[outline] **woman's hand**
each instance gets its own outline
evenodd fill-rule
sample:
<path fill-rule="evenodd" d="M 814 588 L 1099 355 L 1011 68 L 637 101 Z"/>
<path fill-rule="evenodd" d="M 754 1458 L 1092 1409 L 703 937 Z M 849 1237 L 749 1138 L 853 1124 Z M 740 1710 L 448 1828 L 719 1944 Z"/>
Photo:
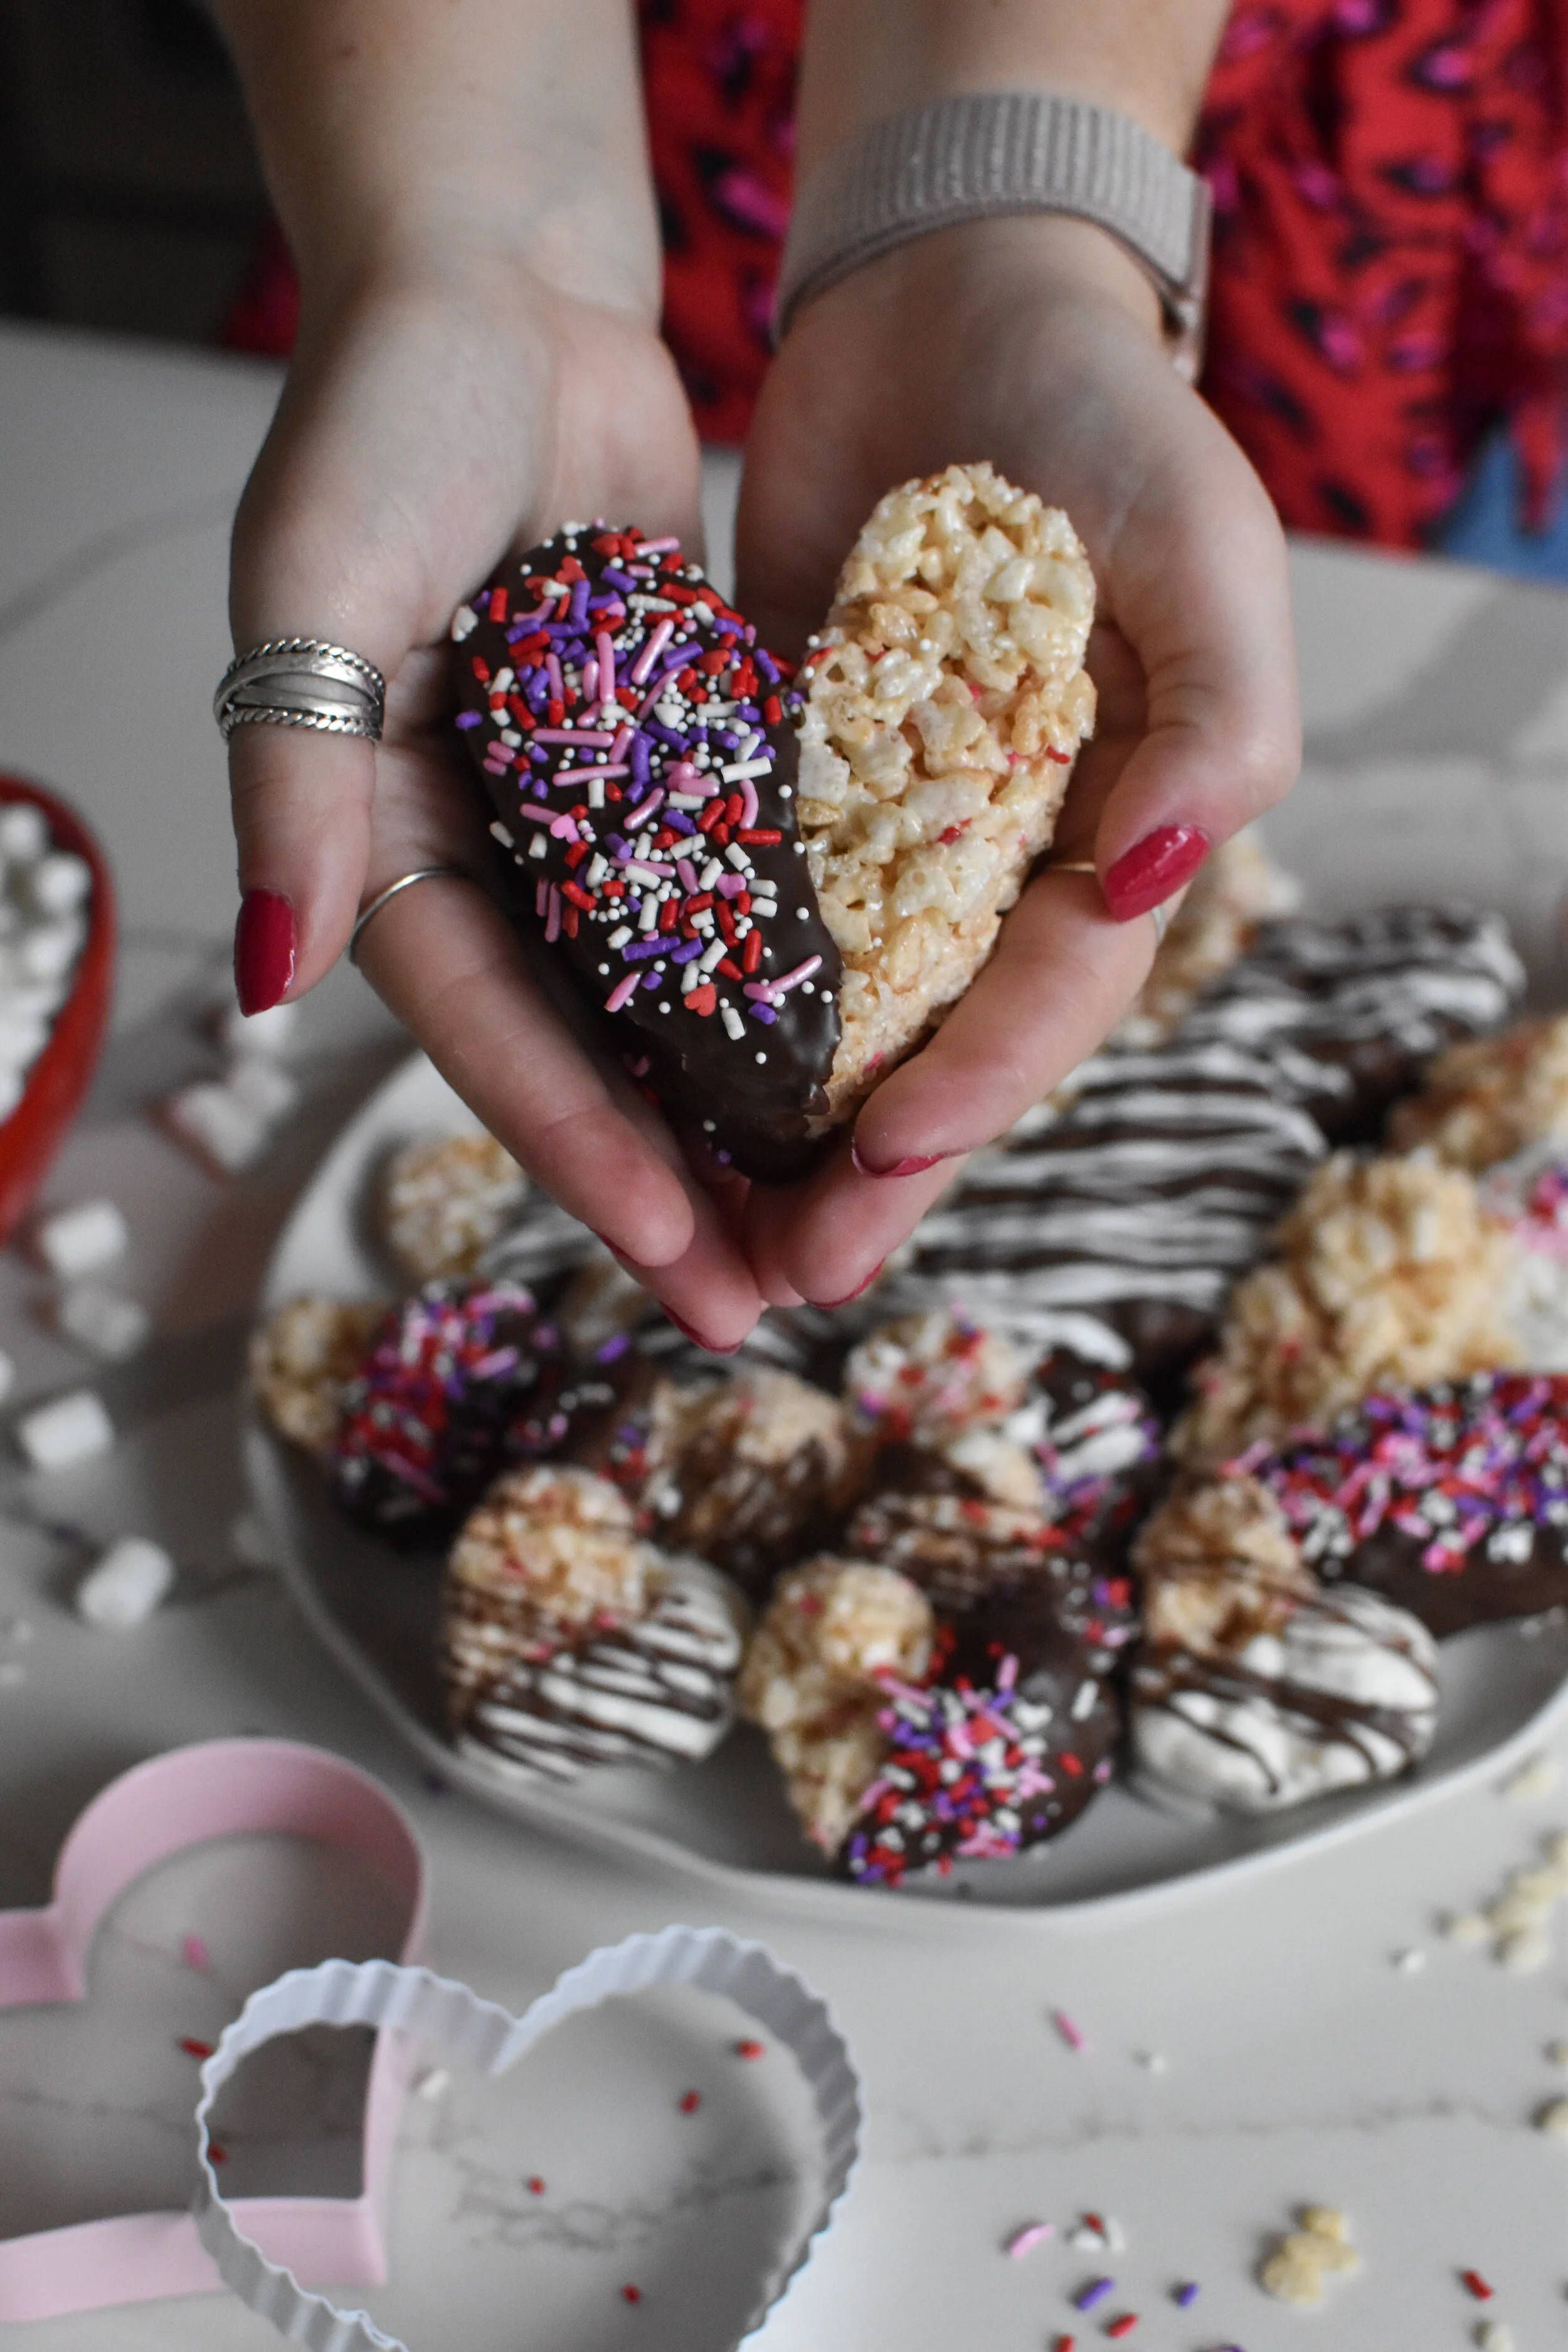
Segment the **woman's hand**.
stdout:
<path fill-rule="evenodd" d="M 1287 791 L 1299 765 L 1299 726 L 1285 548 L 1271 504 L 1241 453 L 1163 353 L 1154 296 L 1134 264 L 1099 230 L 1069 220 L 1022 219 L 973 224 L 913 243 L 838 284 L 807 308 L 792 329 L 765 386 L 747 455 L 739 522 L 740 601 L 765 640 L 794 657 L 827 607 L 838 565 L 879 496 L 900 481 L 978 458 L 1067 510 L 1089 551 L 1100 595 L 1089 664 L 1100 692 L 1097 733 L 1078 761 L 1050 856 L 1095 864 L 1097 874 L 1038 874 L 1005 920 L 993 960 L 925 1048 L 878 1087 L 829 1165 L 798 1187 L 752 1191 L 745 1211 L 748 1247 L 764 1296 L 828 1304 L 856 1293 L 950 1180 L 958 1157 L 991 1141 L 1102 1041 L 1146 977 L 1156 939 L 1147 910 L 1184 880 L 1181 859 L 1226 837 Z"/>

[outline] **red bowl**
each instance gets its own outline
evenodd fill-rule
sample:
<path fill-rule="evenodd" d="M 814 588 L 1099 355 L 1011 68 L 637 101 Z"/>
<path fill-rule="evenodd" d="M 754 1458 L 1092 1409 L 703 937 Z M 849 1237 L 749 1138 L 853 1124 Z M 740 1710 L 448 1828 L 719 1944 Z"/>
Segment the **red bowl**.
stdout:
<path fill-rule="evenodd" d="M 22 1099 L 0 1125 L 0 1245 L 9 1240 L 34 1201 L 86 1092 L 101 1049 L 110 1000 L 115 932 L 113 893 L 108 866 L 94 837 L 68 805 L 39 787 L 13 776 L 0 775 L 0 806 L 18 802 L 31 803 L 44 812 L 55 846 L 83 857 L 90 867 L 92 885 L 88 935 L 75 968 L 69 994 L 57 1013 L 48 1038 L 28 1073 Z"/>

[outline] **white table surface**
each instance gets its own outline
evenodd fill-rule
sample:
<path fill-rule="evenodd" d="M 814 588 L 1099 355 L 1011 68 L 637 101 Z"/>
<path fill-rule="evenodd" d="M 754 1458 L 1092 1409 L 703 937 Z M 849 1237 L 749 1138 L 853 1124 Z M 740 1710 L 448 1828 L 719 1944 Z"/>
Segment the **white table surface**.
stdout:
<path fill-rule="evenodd" d="M 968 1914 L 961 1922 L 876 1898 L 835 1925 L 581 1854 L 432 1790 L 313 1643 L 269 1572 L 236 1557 L 235 1390 L 249 1301 L 273 1235 L 324 1140 L 400 1051 L 395 1033 L 353 973 L 338 971 L 308 1005 L 297 1056 L 308 1102 L 256 1174 L 220 1186 L 161 1137 L 146 1110 L 176 1080 L 216 1066 L 203 1015 L 223 986 L 235 889 L 218 745 L 206 700 L 225 656 L 226 523 L 277 389 L 268 368 L 16 329 L 0 331 L 0 766 L 33 772 L 76 801 L 105 840 L 119 882 L 125 935 L 114 1034 L 94 1096 L 50 1182 L 56 1201 L 110 1192 L 134 1228 L 124 1282 L 153 1309 L 157 1336 L 138 1361 L 98 1380 L 122 1433 L 111 1456 L 50 1478 L 0 1469 L 0 1904 L 43 1903 L 57 1843 L 83 1801 L 128 1763 L 180 1741 L 257 1729 L 316 1741 L 367 1764 L 409 1808 L 431 1860 L 430 1962 L 517 2006 L 594 1944 L 675 1918 L 716 1919 L 766 1939 L 829 1996 L 865 2074 L 866 2157 L 837 2225 L 762 2337 L 773 2352 L 948 2352 L 959 2343 L 1037 2352 L 1062 2331 L 1096 2344 L 1107 2314 L 1137 2310 L 1134 2350 L 1428 2352 L 1471 2342 L 1481 2314 L 1456 2273 L 1479 2268 L 1523 2352 L 1568 2337 L 1567 2149 L 1532 2119 L 1568 2083 L 1546 2046 L 1568 2034 L 1568 1967 L 1518 1977 L 1440 1936 L 1441 1915 L 1485 1897 L 1568 1816 L 1568 1789 L 1522 1804 L 1487 1783 L 1261 1876 L 1102 1919 Z M 415 2346 L 719 2351 L 747 2265 L 793 2193 L 798 2126 L 736 2091 L 709 2025 L 678 2016 L 579 2029 L 501 2092 L 461 2081 L 407 2109 L 395 2195 L 392 2283 L 372 2307 Z M 1449 883 L 1436 833 L 1463 825 L 1474 895 L 1509 899 L 1544 989 L 1564 990 L 1561 898 L 1568 824 L 1568 603 L 1484 574 L 1315 548 L 1296 557 L 1310 738 L 1308 782 L 1272 835 L 1342 903 Z M 222 2023 L 222 1994 L 171 1963 L 182 1921 L 227 1938 L 225 1983 L 261 1982 L 282 1961 L 366 1932 L 341 1886 L 294 1891 L 280 1924 L 267 1857 L 224 1849 L 136 1891 L 101 1936 L 86 2011 L 0 2013 L 0 2233 L 180 2200 L 188 2176 L 189 2069 L 173 2042 Z M 13 2326 L 29 2352 L 236 2352 L 276 2341 L 266 2324 L 215 2295 Z M 126 1530 L 157 1535 L 182 1563 L 176 1600 L 133 1635 L 93 1634 L 65 1602 L 92 1541 Z M 1259 2252 L 1304 2200 L 1344 2208 L 1366 2263 L 1315 2317 L 1272 2303 L 1255 2282 Z M 18 1402 L 96 1374 L 39 1324 L 48 1286 L 15 1252 L 0 1263 L 0 1343 L 19 1363 Z M 1128 2250 L 1101 2263 L 1058 2243 L 1010 2263 L 998 2245 L 1021 2221 L 1114 2213 Z M 690 2123 L 666 2119 L 664 2090 L 705 2067 L 711 2095 Z M 1089 2319 L 1064 2298 L 1101 2268 L 1119 2292 Z M 1075 2053 L 1049 2023 L 1060 2008 L 1089 2037 Z M 1190 2311 L 1169 2299 L 1181 2277 L 1203 2285 Z M 1542 1740 L 1568 1764 L 1568 1717 Z"/>

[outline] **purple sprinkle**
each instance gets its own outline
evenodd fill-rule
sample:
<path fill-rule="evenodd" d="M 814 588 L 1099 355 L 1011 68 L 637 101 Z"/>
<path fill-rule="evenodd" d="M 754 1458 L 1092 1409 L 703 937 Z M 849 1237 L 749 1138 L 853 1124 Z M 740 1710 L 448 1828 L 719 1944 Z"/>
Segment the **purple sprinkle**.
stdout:
<path fill-rule="evenodd" d="M 605 582 L 626 593 L 631 593 L 635 589 L 637 583 L 630 575 L 618 568 L 606 564 L 604 568 L 601 575 Z"/>
<path fill-rule="evenodd" d="M 1194 2282 L 1185 2282 L 1174 2290 L 1173 2299 L 1177 2305 L 1183 2308 L 1188 2308 L 1195 2300 L 1199 2293 L 1198 2284 Z"/>
<path fill-rule="evenodd" d="M 663 955 L 668 951 L 668 942 L 666 938 L 658 935 L 646 939 L 639 939 L 627 943 L 621 950 L 624 961 L 636 962 Z"/>
<path fill-rule="evenodd" d="M 669 960 L 674 965 L 685 965 L 702 952 L 704 943 L 701 938 L 685 941 L 679 947 L 671 950 Z"/>
<path fill-rule="evenodd" d="M 641 984 L 645 992 L 654 990 L 662 985 L 662 975 L 656 971 L 650 970 L 643 975 Z"/>
<path fill-rule="evenodd" d="M 585 579 L 574 583 L 571 596 L 568 618 L 574 630 L 579 634 L 586 625 L 589 584 Z"/>
<path fill-rule="evenodd" d="M 689 747 L 685 737 L 665 726 L 661 722 L 650 719 L 645 723 L 645 732 L 670 750 L 685 753 Z"/>
<path fill-rule="evenodd" d="M 1109 2277 L 1100 2277 L 1087 2284 L 1073 2300 L 1075 2307 L 1081 2311 L 1089 2311 L 1114 2291 L 1115 2281 Z"/>
<path fill-rule="evenodd" d="M 616 1333 L 604 1342 L 595 1352 L 594 1360 L 602 1363 L 612 1362 L 624 1354 L 631 1343 L 626 1333 Z"/>
<path fill-rule="evenodd" d="M 698 829 L 693 820 L 682 811 L 666 808 L 662 814 L 662 821 L 673 830 L 689 835 L 694 834 Z"/>
<path fill-rule="evenodd" d="M 754 999 L 749 1008 L 752 1016 L 768 1025 L 773 1025 L 778 1017 L 774 1008 Z"/>
<path fill-rule="evenodd" d="M 778 685 L 781 674 L 771 656 L 762 646 L 757 646 L 753 655 L 754 667 L 770 685 Z"/>
<path fill-rule="evenodd" d="M 631 856 L 630 845 L 625 838 L 618 834 L 612 833 L 605 835 L 605 845 L 616 858 L 623 861 Z"/>
<path fill-rule="evenodd" d="M 456 725 L 460 729 L 469 729 L 482 723 L 484 714 L 477 710 L 465 710 L 457 715 Z"/>

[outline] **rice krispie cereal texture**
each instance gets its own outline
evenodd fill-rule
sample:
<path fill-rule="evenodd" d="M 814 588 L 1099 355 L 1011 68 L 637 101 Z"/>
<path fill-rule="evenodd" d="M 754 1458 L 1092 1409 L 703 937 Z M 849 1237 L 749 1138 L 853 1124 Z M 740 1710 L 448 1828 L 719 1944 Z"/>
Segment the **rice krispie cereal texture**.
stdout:
<path fill-rule="evenodd" d="M 993 948 L 1003 913 L 1016 901 L 1031 862 L 1049 842 L 1078 746 L 1093 730 L 1094 688 L 1082 667 L 1094 610 L 1094 583 L 1084 551 L 1066 516 L 979 463 L 901 486 L 881 499 L 844 566 L 833 608 L 800 673 L 798 818 L 821 914 L 842 956 L 841 1034 L 828 1082 L 828 1124 L 837 1123 L 966 990 Z"/>
<path fill-rule="evenodd" d="M 265 1416 L 279 1434 L 325 1459 L 331 1451 L 341 1417 L 343 1394 L 386 1310 L 384 1300 L 340 1301 L 307 1296 L 285 1303 L 253 1335 L 249 1355 L 249 1377 Z"/>
<path fill-rule="evenodd" d="M 661 1543 L 695 1551 L 757 1592 L 773 1572 L 816 1549 L 847 1506 L 863 1473 L 864 1453 L 838 1401 L 789 1373 L 758 1368 L 691 1391 L 667 1385 L 657 1398 L 647 1451 L 653 1472 L 644 1494 Z"/>
<path fill-rule="evenodd" d="M 1009 1340 L 940 1309 L 898 1318 L 874 1330 L 849 1353 L 844 1377 L 845 1398 L 858 1422 L 880 1439 L 940 1448 L 977 1425 L 994 1424 L 1022 1404 L 1027 1389 L 1029 1362 Z"/>
<path fill-rule="evenodd" d="M 1278 1633 L 1300 1603 L 1312 1598 L 1317 1588 L 1275 1496 L 1250 1475 L 1232 1475 L 1219 1480 L 1184 1483 L 1148 1519 L 1132 1549 L 1133 1563 L 1145 1580 L 1143 1631 L 1147 1642 L 1206 1656 L 1240 1649 L 1257 1634 Z"/>
<path fill-rule="evenodd" d="M 792 1806 L 811 1840 L 829 1853 L 838 1851 L 856 1816 L 860 1799 L 874 1779 L 887 1743 L 878 1719 L 886 1704 L 888 1679 L 919 1681 L 929 1666 L 935 1627 L 931 1602 L 909 1580 L 889 1569 L 823 1556 L 784 1575 L 745 1654 L 737 1687 L 738 1711 L 768 1734 Z"/>
<path fill-rule="evenodd" d="M 380 1194 L 381 1229 L 386 1246 L 398 1267 L 416 1283 L 471 1274 L 487 1248 L 521 1209 L 530 1189 L 520 1167 L 500 1143 L 485 1133 L 411 1140 L 392 1154 L 383 1172 Z"/>
<path fill-rule="evenodd" d="M 468 1589 L 510 1611 L 521 1608 L 558 1626 L 580 1629 L 605 1620 L 623 1620 L 642 1612 L 653 1553 L 637 1537 L 632 1507 L 617 1488 L 589 1472 L 571 1466 L 527 1467 L 501 1477 L 466 1522 L 452 1549 L 447 1570 L 449 1587 Z"/>
<path fill-rule="evenodd" d="M 1401 1151 L 1425 1145 L 1448 1164 L 1478 1173 L 1534 1144 L 1558 1140 L 1568 1152 L 1568 1014 L 1521 1023 L 1497 1037 L 1462 1043 L 1436 1057 L 1425 1072 L 1422 1093 L 1395 1108 L 1389 1126 L 1389 1142 Z"/>
<path fill-rule="evenodd" d="M 1322 1428 L 1341 1411 L 1377 1391 L 1455 1379 L 1516 1361 L 1518 1344 L 1500 1317 L 1514 1250 L 1507 1235 L 1485 1219 L 1472 1179 L 1424 1160 L 1379 1157 L 1365 1161 L 1342 1151 L 1322 1163 L 1276 1234 L 1279 1259 L 1247 1276 L 1233 1292 L 1217 1353 L 1193 1374 L 1198 1400 L 1173 1435 L 1173 1448 L 1191 1460 L 1222 1460 L 1260 1439 L 1275 1444 L 1294 1428 Z"/>

